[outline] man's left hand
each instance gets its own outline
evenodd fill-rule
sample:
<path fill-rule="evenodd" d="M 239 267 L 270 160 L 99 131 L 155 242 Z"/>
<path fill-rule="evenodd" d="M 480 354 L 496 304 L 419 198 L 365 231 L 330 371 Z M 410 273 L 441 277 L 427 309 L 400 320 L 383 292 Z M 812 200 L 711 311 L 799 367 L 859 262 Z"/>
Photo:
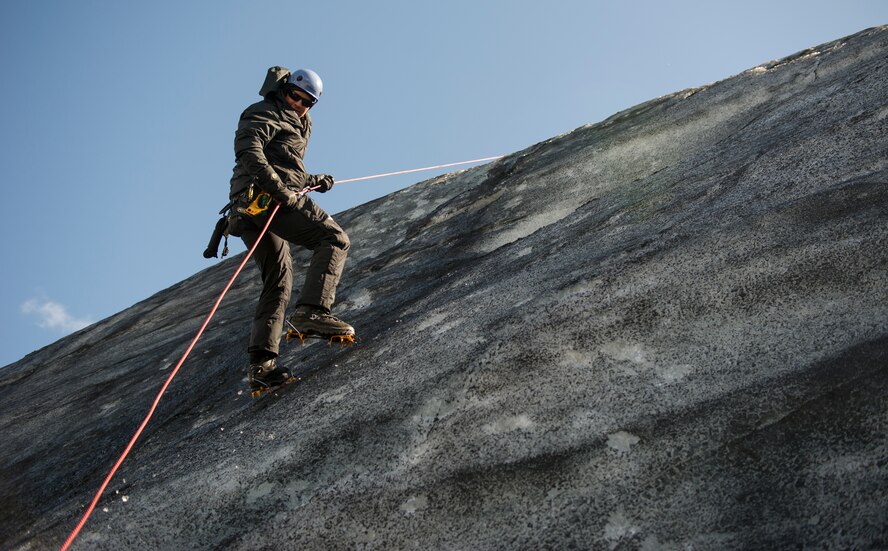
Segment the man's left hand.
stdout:
<path fill-rule="evenodd" d="M 319 174 L 315 176 L 316 180 L 317 192 L 324 193 L 328 191 L 333 187 L 334 183 L 334 179 L 331 175 L 323 174 Z"/>

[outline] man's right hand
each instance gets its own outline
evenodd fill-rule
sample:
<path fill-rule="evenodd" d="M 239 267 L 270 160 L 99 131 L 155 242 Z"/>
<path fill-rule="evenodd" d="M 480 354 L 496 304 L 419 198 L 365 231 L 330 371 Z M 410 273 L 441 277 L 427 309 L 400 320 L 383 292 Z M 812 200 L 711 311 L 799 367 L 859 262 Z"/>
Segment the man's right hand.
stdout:
<path fill-rule="evenodd" d="M 288 209 L 294 209 L 297 205 L 301 196 L 290 189 L 286 189 L 281 191 L 276 194 L 275 199 L 280 203 L 283 208 Z"/>

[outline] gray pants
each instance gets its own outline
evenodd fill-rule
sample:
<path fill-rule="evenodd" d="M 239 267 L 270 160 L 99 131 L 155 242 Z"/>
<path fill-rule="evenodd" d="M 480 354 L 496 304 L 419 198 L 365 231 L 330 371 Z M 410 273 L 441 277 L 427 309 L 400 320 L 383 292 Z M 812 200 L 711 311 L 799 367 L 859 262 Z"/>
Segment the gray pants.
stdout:
<path fill-rule="evenodd" d="M 263 283 L 263 287 L 255 313 L 248 352 L 267 351 L 278 355 L 285 316 L 291 293 L 293 269 L 289 243 L 306 247 L 313 252 L 302 290 L 297 303 L 318 306 L 331 311 L 350 244 L 348 236 L 340 226 L 308 197 L 304 196 L 295 210 L 280 208 L 275 216 L 267 233 L 256 248 L 253 258 L 259 267 Z M 255 218 L 246 217 L 238 225 L 243 242 L 249 247 L 253 246 L 267 219 L 266 215 Z"/>

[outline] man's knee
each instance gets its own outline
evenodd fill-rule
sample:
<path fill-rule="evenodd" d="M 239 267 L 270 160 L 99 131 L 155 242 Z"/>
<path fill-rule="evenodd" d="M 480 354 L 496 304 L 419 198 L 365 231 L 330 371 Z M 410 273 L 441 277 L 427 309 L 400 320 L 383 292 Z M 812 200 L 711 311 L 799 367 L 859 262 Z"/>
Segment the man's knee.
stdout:
<path fill-rule="evenodd" d="M 348 251 L 350 247 L 350 240 L 347 234 L 332 218 L 328 218 L 325 227 L 327 234 L 324 240 L 327 244 L 344 252 Z"/>
<path fill-rule="evenodd" d="M 337 247 L 344 251 L 348 251 L 350 247 L 350 240 L 348 236 L 345 231 L 340 228 L 335 236 L 336 240 L 335 243 Z"/>
<path fill-rule="evenodd" d="M 275 277 L 271 278 L 270 286 L 289 297 L 292 284 L 293 271 L 292 262 L 288 260 L 286 263 L 280 265 Z"/>
<path fill-rule="evenodd" d="M 289 294 L 291 285 L 293 268 L 288 243 L 274 236 L 265 236 L 265 241 L 256 251 L 254 259 L 260 270 L 264 293 Z"/>

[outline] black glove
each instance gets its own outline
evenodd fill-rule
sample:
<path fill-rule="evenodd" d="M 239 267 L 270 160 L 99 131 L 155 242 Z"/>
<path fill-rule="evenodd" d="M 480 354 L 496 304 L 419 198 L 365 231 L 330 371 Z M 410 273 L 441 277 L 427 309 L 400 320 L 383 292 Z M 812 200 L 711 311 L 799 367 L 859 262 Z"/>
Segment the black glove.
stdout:
<path fill-rule="evenodd" d="M 294 209 L 298 204 L 300 197 L 297 193 L 287 188 L 283 190 L 276 192 L 273 196 L 274 199 L 280 203 L 282 208 L 287 209 Z"/>
<path fill-rule="evenodd" d="M 315 175 L 317 190 L 320 193 L 324 193 L 328 191 L 332 188 L 334 184 L 334 180 L 331 175 L 323 174 Z"/>

